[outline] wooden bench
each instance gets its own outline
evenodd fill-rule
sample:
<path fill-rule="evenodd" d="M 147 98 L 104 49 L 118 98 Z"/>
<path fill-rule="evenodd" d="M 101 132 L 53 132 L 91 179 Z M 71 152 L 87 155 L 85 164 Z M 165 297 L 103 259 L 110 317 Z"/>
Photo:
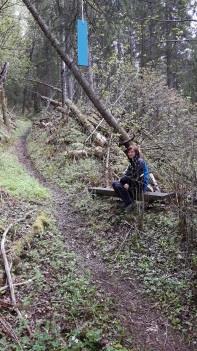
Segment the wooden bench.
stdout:
<path fill-rule="evenodd" d="M 171 199 L 175 197 L 176 195 L 176 193 L 172 192 L 168 193 L 164 193 L 156 191 L 157 192 L 147 192 L 143 193 L 144 199 L 145 202 L 162 201 L 162 200 Z M 91 194 L 96 195 L 108 196 L 113 197 L 118 197 L 113 188 L 92 187 L 91 187 L 87 189 Z"/>

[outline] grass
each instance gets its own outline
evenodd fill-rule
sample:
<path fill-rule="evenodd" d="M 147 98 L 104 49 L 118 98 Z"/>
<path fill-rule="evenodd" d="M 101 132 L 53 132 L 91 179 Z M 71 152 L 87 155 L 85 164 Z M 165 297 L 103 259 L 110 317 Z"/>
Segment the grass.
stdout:
<path fill-rule="evenodd" d="M 48 190 L 41 186 L 37 180 L 30 176 L 24 168 L 19 162 L 17 158 L 13 153 L 9 147 L 4 145 L 0 147 L 0 187 L 7 191 L 15 197 L 30 200 L 42 200 L 48 198 L 49 194 Z M 12 135 L 11 139 L 9 143 L 12 145 L 18 138 L 24 134 L 27 129 L 31 127 L 31 121 L 27 120 L 17 120 L 16 130 Z"/>
<path fill-rule="evenodd" d="M 35 200 L 33 199 L 39 200 L 46 199 L 49 195 L 48 190 L 41 186 L 37 180 L 27 174 L 27 171 L 23 167 L 18 161 L 16 156 L 12 154 L 8 151 L 4 151 L 0 150 L 0 187 L 7 191 L 14 196 L 21 198 L 31 200 Z"/>
<path fill-rule="evenodd" d="M 32 124 L 30 120 L 26 119 L 17 119 L 16 124 L 16 128 L 12 136 L 12 139 L 11 137 L 12 142 L 20 137 L 25 133 L 28 128 L 31 128 Z"/>

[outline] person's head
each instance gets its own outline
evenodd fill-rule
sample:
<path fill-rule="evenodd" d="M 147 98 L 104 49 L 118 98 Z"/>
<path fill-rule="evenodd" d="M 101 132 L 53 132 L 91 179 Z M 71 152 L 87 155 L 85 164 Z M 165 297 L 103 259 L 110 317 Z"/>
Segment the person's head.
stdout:
<path fill-rule="evenodd" d="M 127 156 L 130 160 L 136 158 L 140 158 L 141 156 L 140 149 L 138 145 L 134 144 L 131 145 L 127 148 L 125 152 Z"/>

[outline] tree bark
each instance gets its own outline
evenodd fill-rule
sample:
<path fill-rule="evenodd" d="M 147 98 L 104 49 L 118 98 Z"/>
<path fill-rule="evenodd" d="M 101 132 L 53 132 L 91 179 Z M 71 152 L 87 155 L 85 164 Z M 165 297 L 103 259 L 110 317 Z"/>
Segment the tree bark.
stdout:
<path fill-rule="evenodd" d="M 5 93 L 5 91 L 3 86 L 1 86 L 0 89 L 0 100 L 2 105 L 2 109 L 3 121 L 5 125 L 9 130 L 10 127 L 10 122 L 7 111 L 7 99 Z"/>
<path fill-rule="evenodd" d="M 94 91 L 94 81 L 93 66 L 93 61 L 91 51 L 89 53 L 89 65 L 88 70 L 89 82 L 92 90 Z"/>
<path fill-rule="evenodd" d="M 23 95 L 22 112 L 23 116 L 25 113 L 25 111 L 27 106 L 28 92 L 28 88 L 27 83 L 24 88 Z M 30 62 L 32 63 L 33 56 L 36 42 L 36 33 L 34 33 L 34 36 L 31 48 L 30 47 L 29 58 Z M 27 79 L 28 81 L 28 77 L 29 79 L 31 74 L 31 70 L 29 67 L 27 74 Z"/>
<path fill-rule="evenodd" d="M 23 2 L 31 13 L 35 20 L 38 24 L 45 35 L 49 40 L 51 44 L 55 49 L 58 54 L 68 67 L 71 71 L 80 85 L 81 85 L 85 92 L 96 108 L 107 122 L 114 130 L 120 134 L 122 140 L 122 144 L 128 147 L 129 143 L 130 137 L 126 131 L 121 127 L 117 121 L 113 116 L 110 111 L 106 110 L 104 105 L 97 96 L 90 86 L 88 82 L 82 75 L 80 71 L 76 65 L 67 54 L 65 54 L 60 45 L 58 41 L 50 31 L 48 27 L 36 9 L 29 0 L 22 0 Z"/>
<path fill-rule="evenodd" d="M 10 122 L 7 111 L 7 101 L 4 88 L 4 83 L 6 79 L 9 65 L 7 61 L 3 66 L 3 67 L 0 73 L 0 103 L 2 107 L 2 111 L 3 121 L 5 125 L 9 130 L 10 127 Z"/>
<path fill-rule="evenodd" d="M 90 133 L 92 133 L 92 136 L 95 141 L 96 144 L 103 147 L 107 142 L 106 138 L 101 134 L 98 132 L 96 132 L 94 127 L 93 126 L 87 119 L 84 115 L 71 100 L 67 99 L 66 98 L 65 103 L 74 114 L 82 126 Z M 64 113 L 67 111 L 61 107 L 61 103 L 58 102 L 58 101 L 51 99 L 47 97 L 41 96 L 42 99 L 45 100 L 49 101 L 52 105 L 56 107 L 58 111 Z"/>

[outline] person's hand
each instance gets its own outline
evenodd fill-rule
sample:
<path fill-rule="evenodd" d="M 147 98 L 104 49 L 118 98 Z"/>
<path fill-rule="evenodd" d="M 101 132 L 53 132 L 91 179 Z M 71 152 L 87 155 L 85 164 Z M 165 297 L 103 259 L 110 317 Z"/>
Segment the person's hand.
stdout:
<path fill-rule="evenodd" d="M 160 189 L 158 185 L 156 184 L 152 186 L 154 187 L 153 188 L 154 192 L 158 192 L 156 191 L 160 192 Z"/>
<path fill-rule="evenodd" d="M 124 189 L 127 190 L 129 189 L 129 184 L 124 184 Z"/>

